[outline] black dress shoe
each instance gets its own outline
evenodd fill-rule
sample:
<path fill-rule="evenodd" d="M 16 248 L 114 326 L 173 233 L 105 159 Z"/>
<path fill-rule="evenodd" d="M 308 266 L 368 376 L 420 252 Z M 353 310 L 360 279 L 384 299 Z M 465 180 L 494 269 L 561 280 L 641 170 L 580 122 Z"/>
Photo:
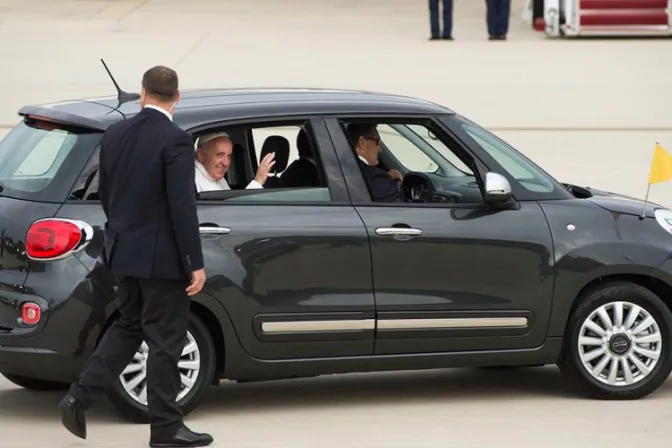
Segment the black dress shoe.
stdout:
<path fill-rule="evenodd" d="M 75 398 L 70 395 L 66 395 L 59 404 L 59 410 L 60 408 L 62 422 L 66 429 L 76 436 L 86 440 L 87 435 L 86 422 L 86 412 L 82 405 Z"/>
<path fill-rule="evenodd" d="M 208 434 L 194 432 L 185 426 L 183 426 L 174 433 L 170 435 L 151 436 L 149 446 L 157 448 L 182 447 L 201 447 L 210 445 L 214 440 L 212 436 Z"/>

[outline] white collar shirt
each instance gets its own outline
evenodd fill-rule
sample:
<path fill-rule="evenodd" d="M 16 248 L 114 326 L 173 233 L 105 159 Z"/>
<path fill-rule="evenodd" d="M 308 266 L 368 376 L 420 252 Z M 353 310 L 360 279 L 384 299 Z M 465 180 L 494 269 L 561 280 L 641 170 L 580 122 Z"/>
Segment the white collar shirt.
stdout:
<path fill-rule="evenodd" d="M 151 105 L 148 105 L 144 106 L 144 108 L 148 108 L 156 110 L 162 113 L 171 121 L 173 121 L 173 118 L 171 114 L 166 110 L 157 106 L 149 104 Z"/>

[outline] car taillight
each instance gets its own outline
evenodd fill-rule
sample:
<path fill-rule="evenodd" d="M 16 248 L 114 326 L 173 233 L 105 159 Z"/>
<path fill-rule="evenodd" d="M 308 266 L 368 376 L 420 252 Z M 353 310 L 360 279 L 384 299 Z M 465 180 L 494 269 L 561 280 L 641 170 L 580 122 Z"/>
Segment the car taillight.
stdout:
<path fill-rule="evenodd" d="M 61 258 L 69 254 L 82 248 L 91 238 L 93 233 L 92 228 L 85 223 L 80 221 L 56 218 L 40 220 L 32 224 L 27 233 L 26 240 L 26 253 L 30 258 L 38 260 L 48 260 Z"/>
<path fill-rule="evenodd" d="M 22 320 L 24 324 L 33 325 L 37 324 L 41 318 L 41 310 L 38 304 L 32 303 L 25 303 L 22 308 Z"/>

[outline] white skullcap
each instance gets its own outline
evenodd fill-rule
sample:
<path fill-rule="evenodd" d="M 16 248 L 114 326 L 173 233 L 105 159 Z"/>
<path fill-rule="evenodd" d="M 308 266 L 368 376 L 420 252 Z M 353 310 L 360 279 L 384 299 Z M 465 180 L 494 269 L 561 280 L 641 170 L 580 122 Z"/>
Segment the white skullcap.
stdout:
<path fill-rule="evenodd" d="M 213 140 L 214 139 L 223 137 L 228 139 L 231 140 L 231 139 L 228 133 L 224 132 L 217 132 L 215 133 L 207 134 L 200 137 L 197 140 L 195 147 L 201 146 L 209 141 Z"/>

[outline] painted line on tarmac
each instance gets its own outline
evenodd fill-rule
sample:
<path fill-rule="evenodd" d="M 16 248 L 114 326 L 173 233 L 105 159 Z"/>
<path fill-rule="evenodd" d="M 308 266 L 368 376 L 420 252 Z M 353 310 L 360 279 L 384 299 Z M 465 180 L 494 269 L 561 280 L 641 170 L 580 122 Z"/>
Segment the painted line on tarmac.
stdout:
<path fill-rule="evenodd" d="M 148 1 L 146 0 L 125 0 L 116 2 L 105 8 L 91 19 L 94 20 L 99 20 L 120 21 L 128 16 Z"/>

